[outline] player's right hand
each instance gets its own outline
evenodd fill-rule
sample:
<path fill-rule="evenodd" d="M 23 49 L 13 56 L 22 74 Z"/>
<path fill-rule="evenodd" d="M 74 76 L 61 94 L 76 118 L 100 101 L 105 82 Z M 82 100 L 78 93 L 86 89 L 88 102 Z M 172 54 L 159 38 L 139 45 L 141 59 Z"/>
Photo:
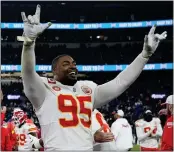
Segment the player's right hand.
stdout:
<path fill-rule="evenodd" d="M 167 115 L 168 114 L 168 110 L 166 109 L 162 109 L 157 113 L 160 115 Z"/>
<path fill-rule="evenodd" d="M 106 142 L 110 142 L 114 140 L 114 136 L 113 133 L 109 132 L 108 133 L 104 132 L 103 131 L 103 127 L 100 128 L 100 129 L 95 132 L 94 137 L 95 142 L 101 143 Z"/>
<path fill-rule="evenodd" d="M 150 30 L 148 34 L 148 35 L 145 36 L 144 40 L 144 44 L 142 54 L 144 58 L 149 58 L 156 50 L 158 46 L 161 41 L 166 39 L 167 35 L 167 32 L 165 31 L 161 34 L 156 33 L 155 35 L 155 33 L 156 25 L 154 25 Z"/>
<path fill-rule="evenodd" d="M 22 41 L 30 43 L 36 40 L 36 38 L 48 28 L 51 26 L 51 22 L 50 22 L 43 24 L 40 23 L 40 18 L 41 6 L 39 5 L 37 5 L 35 14 L 32 16 L 33 15 L 28 15 L 28 18 L 26 17 L 25 12 L 21 12 L 22 19 L 24 24 L 24 32 L 22 37 L 20 36 L 17 37 L 18 42 L 19 41 Z"/>

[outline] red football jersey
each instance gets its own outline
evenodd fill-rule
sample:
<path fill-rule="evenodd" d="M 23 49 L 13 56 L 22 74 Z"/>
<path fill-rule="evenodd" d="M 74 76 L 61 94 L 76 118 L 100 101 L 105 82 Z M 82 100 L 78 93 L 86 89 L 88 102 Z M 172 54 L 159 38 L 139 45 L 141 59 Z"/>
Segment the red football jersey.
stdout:
<path fill-rule="evenodd" d="M 12 147 L 10 138 L 9 131 L 7 127 L 8 126 L 2 126 L 1 129 L 1 151 L 12 151 Z"/>
<path fill-rule="evenodd" d="M 2 125 L 5 118 L 5 113 L 1 113 L 1 125 Z"/>
<path fill-rule="evenodd" d="M 173 114 L 172 116 L 168 118 L 163 130 L 163 133 L 161 141 L 161 150 L 166 151 L 173 151 L 173 136 L 172 138 L 173 134 L 173 122 L 174 124 L 173 119 Z"/>
<path fill-rule="evenodd" d="M 13 123 L 11 122 L 9 122 L 7 123 L 8 127 L 9 133 L 12 146 L 13 147 L 15 147 L 17 142 L 17 138 L 14 128 L 15 130 L 15 127 Z"/>

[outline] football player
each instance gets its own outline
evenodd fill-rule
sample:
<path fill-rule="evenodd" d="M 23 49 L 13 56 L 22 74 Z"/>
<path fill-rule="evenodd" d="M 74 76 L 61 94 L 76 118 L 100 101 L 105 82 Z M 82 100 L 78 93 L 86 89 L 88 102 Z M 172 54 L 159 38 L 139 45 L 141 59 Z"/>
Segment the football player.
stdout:
<path fill-rule="evenodd" d="M 152 112 L 150 110 L 146 110 L 144 114 L 143 119 L 137 120 L 135 123 L 137 136 L 140 143 L 141 152 L 142 151 L 158 151 L 158 145 L 159 147 L 158 141 L 161 137 L 163 132 L 162 129 L 160 119 L 158 118 L 153 117 Z"/>
<path fill-rule="evenodd" d="M 17 137 L 16 136 L 17 140 L 16 138 L 17 141 L 16 150 L 20 151 L 27 150 L 31 150 L 33 149 L 28 149 L 24 148 L 25 141 L 26 137 L 27 139 L 30 133 L 33 136 L 37 136 L 37 127 L 32 123 L 27 123 L 26 121 L 27 119 L 26 114 L 23 110 L 19 108 L 15 108 L 13 113 L 13 117 L 12 118 L 15 125 L 15 133 Z"/>
<path fill-rule="evenodd" d="M 96 109 L 92 112 L 92 132 L 94 140 L 94 151 L 111 150 L 115 150 L 115 146 L 114 137 L 110 130 L 110 128 L 106 121 L 105 120 L 102 114 Z M 43 147 L 43 140 L 41 138 L 39 139 L 31 135 L 30 135 L 28 139 L 26 139 L 25 147 L 28 148 L 33 148 L 39 149 Z"/>
<path fill-rule="evenodd" d="M 35 43 L 38 36 L 51 26 L 51 22 L 43 24 L 40 23 L 40 18 L 41 6 L 37 5 L 36 11 L 34 15 L 29 15 L 27 18 L 24 12 L 21 13 L 24 24 L 24 32 L 22 37 L 18 36 L 18 41 L 24 41 L 23 46 L 21 64 L 22 68 L 21 72 L 24 86 L 24 91 L 28 99 L 30 100 L 34 107 L 42 129 L 42 138 L 44 142 L 44 146 L 45 150 L 93 150 L 93 142 L 91 130 L 91 120 L 92 110 L 106 104 L 120 95 L 135 81 L 142 71 L 149 59 L 156 50 L 160 41 L 166 38 L 166 32 L 164 32 L 160 35 L 154 33 L 156 26 L 152 27 L 148 35 L 145 36 L 143 50 L 132 63 L 114 79 L 102 85 L 98 85 L 91 81 L 78 81 L 78 72 L 75 61 L 70 55 L 62 55 L 55 58 L 52 63 L 53 79 L 42 78 L 36 73 L 35 68 L 36 63 L 35 54 Z"/>

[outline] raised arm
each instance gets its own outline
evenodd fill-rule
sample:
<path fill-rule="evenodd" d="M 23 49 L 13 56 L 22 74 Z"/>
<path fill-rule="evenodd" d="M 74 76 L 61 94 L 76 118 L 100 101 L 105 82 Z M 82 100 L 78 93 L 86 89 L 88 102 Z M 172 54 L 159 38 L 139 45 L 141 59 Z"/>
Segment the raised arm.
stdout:
<path fill-rule="evenodd" d="M 123 71 L 114 79 L 104 84 L 97 86 L 94 97 L 95 102 L 94 103 L 94 108 L 98 108 L 116 98 L 126 90 L 138 77 L 142 71 L 145 65 L 148 61 L 150 57 L 155 51 L 158 46 L 159 42 L 164 39 L 165 39 L 167 35 L 166 32 L 164 32 L 160 35 L 158 34 L 154 34 L 154 33 L 156 26 L 153 26 L 150 31 L 148 35 L 145 36 L 143 50 L 129 66 Z"/>
<path fill-rule="evenodd" d="M 17 37 L 18 41 L 22 41 L 24 42 L 23 47 L 21 61 L 22 70 L 21 71 L 23 81 L 24 91 L 27 97 L 32 103 L 35 109 L 36 109 L 40 108 L 45 98 L 46 90 L 45 86 L 40 77 L 36 72 L 35 69 L 36 62 L 34 49 L 35 47 L 35 41 L 38 35 L 40 34 L 51 25 L 50 23 L 44 24 L 40 24 L 40 5 L 37 5 L 36 12 L 34 16 L 29 15 L 27 19 L 26 16 L 24 12 L 21 13 L 24 24 L 24 32 L 22 37 Z"/>
<path fill-rule="evenodd" d="M 22 68 L 21 72 L 23 81 L 24 90 L 25 94 L 27 97 L 31 102 L 36 109 L 40 107 L 42 104 L 45 98 L 45 87 L 39 75 L 36 73 L 35 68 L 35 57 L 34 48 L 35 44 L 34 43 L 28 46 L 24 46 L 26 45 L 24 44 L 22 52 L 21 64 Z"/>

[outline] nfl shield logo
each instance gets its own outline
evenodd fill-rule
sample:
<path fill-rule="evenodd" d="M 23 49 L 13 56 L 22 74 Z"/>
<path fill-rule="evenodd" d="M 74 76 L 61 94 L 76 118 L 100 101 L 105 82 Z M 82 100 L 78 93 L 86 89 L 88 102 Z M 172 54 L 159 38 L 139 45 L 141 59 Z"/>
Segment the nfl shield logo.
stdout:
<path fill-rule="evenodd" d="M 81 88 L 84 93 L 88 95 L 90 95 L 92 93 L 92 89 L 87 86 L 82 86 Z"/>

